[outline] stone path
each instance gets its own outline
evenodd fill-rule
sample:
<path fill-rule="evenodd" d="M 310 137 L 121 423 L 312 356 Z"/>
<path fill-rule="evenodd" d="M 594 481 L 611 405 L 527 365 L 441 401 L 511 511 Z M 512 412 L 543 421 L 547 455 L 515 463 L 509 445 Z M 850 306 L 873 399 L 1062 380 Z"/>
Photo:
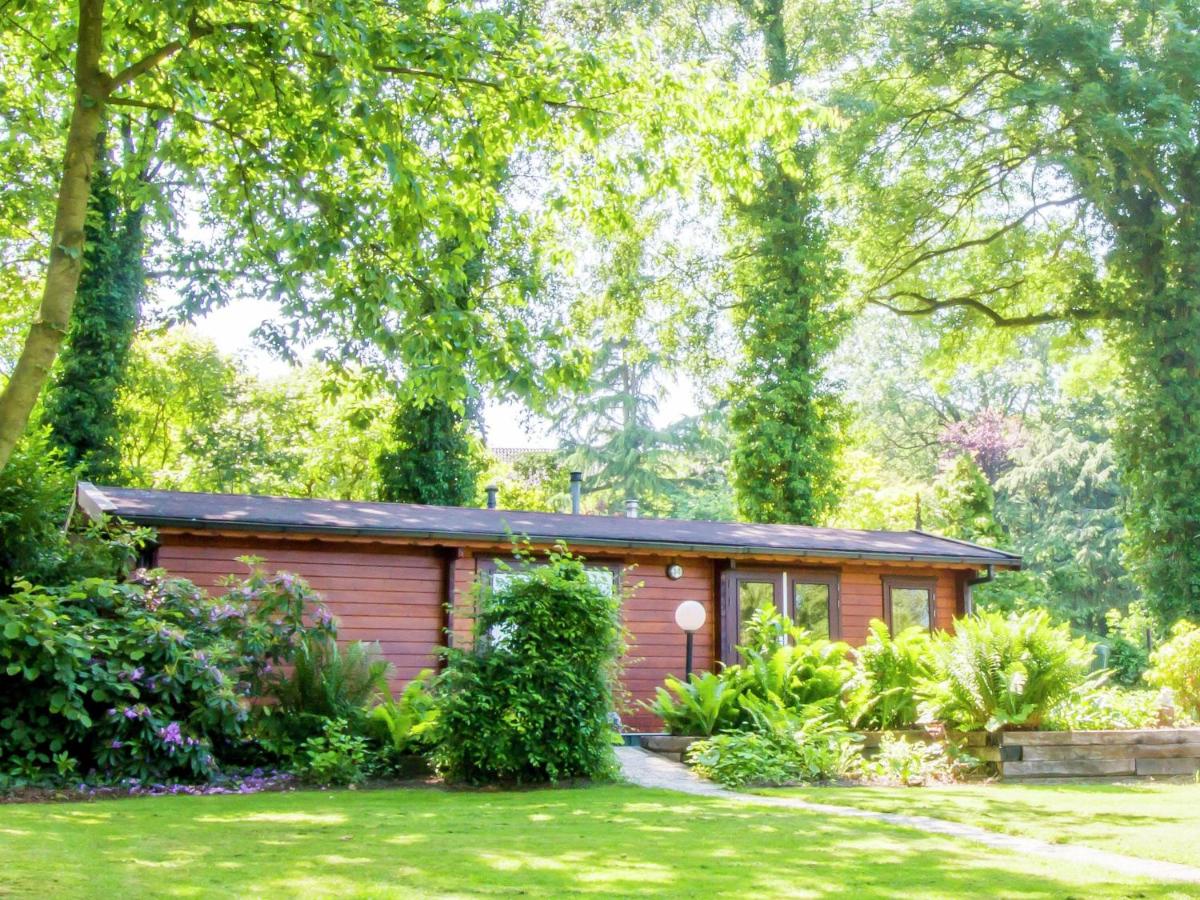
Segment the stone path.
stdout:
<path fill-rule="evenodd" d="M 970 841 L 1021 854 L 1038 856 L 1073 865 L 1101 867 L 1126 876 L 1200 884 L 1200 869 L 1176 863 L 1138 858 L 1071 844 L 1054 844 L 1035 839 L 1004 834 L 969 825 L 926 816 L 879 812 L 812 802 L 792 797 L 751 795 L 730 790 L 700 778 L 685 766 L 639 748 L 619 746 L 616 750 L 625 780 L 638 786 L 664 789 L 751 805 L 801 810 L 826 815 L 875 821 Z"/>

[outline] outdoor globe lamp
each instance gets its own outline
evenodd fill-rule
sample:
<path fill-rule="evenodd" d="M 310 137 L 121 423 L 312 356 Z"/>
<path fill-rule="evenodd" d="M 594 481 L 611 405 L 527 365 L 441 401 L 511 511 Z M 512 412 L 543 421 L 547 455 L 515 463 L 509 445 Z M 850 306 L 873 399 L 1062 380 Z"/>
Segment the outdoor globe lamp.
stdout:
<path fill-rule="evenodd" d="M 691 673 L 693 657 L 693 645 L 694 633 L 704 625 L 706 618 L 706 611 L 702 604 L 693 600 L 688 600 L 681 603 L 675 611 L 675 623 L 686 633 L 685 680 L 689 678 Z"/>

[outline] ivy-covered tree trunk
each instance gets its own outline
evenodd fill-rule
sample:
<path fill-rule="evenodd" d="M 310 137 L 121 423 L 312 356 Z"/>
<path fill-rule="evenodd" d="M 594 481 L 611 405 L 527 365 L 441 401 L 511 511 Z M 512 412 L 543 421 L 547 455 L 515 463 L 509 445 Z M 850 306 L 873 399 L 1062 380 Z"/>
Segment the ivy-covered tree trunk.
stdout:
<path fill-rule="evenodd" d="M 736 219 L 737 233 L 747 235 L 737 276 L 740 296 L 736 320 L 742 340 L 742 358 L 734 384 L 731 423 L 734 440 L 732 458 L 737 505 L 741 516 L 756 521 L 813 524 L 837 501 L 834 455 L 838 444 L 839 401 L 823 382 L 822 361 L 836 340 L 837 325 L 826 304 L 839 283 L 820 210 L 812 138 L 802 138 L 780 157 L 764 150 L 763 179 L 756 201 L 740 208 Z M 771 83 L 789 83 L 798 76 L 787 43 L 782 0 L 743 1 L 743 9 L 762 36 Z"/>
<path fill-rule="evenodd" d="M 124 208 L 113 187 L 103 152 L 99 154 L 92 182 L 91 215 L 85 230 L 85 254 L 77 297 L 55 385 L 47 403 L 46 417 L 57 443 L 64 448 L 69 464 L 82 464 L 84 477 L 94 481 L 111 480 L 119 470 L 119 440 L 115 406 L 139 319 L 144 283 L 143 208 Z"/>
<path fill-rule="evenodd" d="M 26 426 L 67 331 L 80 277 L 90 185 L 105 103 L 113 81 L 100 70 L 104 0 L 80 0 L 74 73 L 75 92 L 60 179 L 48 263 L 41 302 L 14 370 L 0 395 L 0 468 L 4 468 Z"/>
<path fill-rule="evenodd" d="M 392 426 L 397 447 L 380 454 L 377 463 L 380 478 L 382 499 L 386 501 L 456 506 L 472 505 L 476 498 L 480 465 L 473 448 L 469 428 L 469 416 L 457 410 L 446 401 L 435 401 L 424 404 L 409 400 L 399 406 Z"/>
<path fill-rule="evenodd" d="M 1166 623 L 1181 617 L 1200 619 L 1200 223 L 1195 200 L 1200 200 L 1200 192 L 1193 192 L 1193 201 L 1162 240 L 1145 243 L 1142 289 L 1146 295 L 1118 324 L 1118 338 L 1125 355 L 1127 401 L 1116 436 L 1130 498 L 1127 522 L 1129 533 L 1128 547 L 1135 577 L 1153 601 L 1159 615 Z"/>

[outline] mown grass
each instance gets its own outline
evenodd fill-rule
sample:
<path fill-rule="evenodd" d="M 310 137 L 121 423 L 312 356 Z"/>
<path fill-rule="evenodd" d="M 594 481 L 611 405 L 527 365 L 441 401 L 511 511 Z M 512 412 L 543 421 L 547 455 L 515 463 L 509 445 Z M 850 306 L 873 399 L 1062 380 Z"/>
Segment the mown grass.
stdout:
<path fill-rule="evenodd" d="M 0 805 L 0 895 L 53 897 L 232 896 L 455 896 L 492 894 L 638 896 L 961 897 L 1195 896 L 1185 888 L 1123 880 L 1104 871 L 1064 871 L 1062 866 L 907 829 L 620 786 L 516 792 L 460 792 L 426 789 L 124 799 L 89 803 Z"/>
<path fill-rule="evenodd" d="M 914 813 L 977 825 L 988 829 L 1060 843 L 1073 843 L 1130 855 L 1200 866 L 1200 785 L 1163 783 L 1034 785 L 998 783 L 917 788 L 808 788 L 761 792 L 796 796 L 815 802 L 852 806 L 884 812 Z"/>

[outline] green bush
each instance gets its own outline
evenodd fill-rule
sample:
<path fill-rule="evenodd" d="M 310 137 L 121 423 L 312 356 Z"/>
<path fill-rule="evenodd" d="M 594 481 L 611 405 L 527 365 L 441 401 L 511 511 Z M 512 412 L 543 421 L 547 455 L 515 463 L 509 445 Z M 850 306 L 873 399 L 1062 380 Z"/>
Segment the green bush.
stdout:
<path fill-rule="evenodd" d="M 931 637 L 925 629 L 914 626 L 893 637 L 884 622 L 872 620 L 867 642 L 855 651 L 855 673 L 849 687 L 851 719 L 855 727 L 876 730 L 912 728 L 919 720 L 919 700 L 916 687 L 930 675 L 930 653 Z"/>
<path fill-rule="evenodd" d="M 481 592 L 473 649 L 450 651 L 438 686 L 439 712 L 434 763 L 448 778 L 475 783 L 496 781 L 539 782 L 579 777 L 604 778 L 616 771 L 611 742 L 614 680 L 621 647 L 618 597 L 595 586 L 581 560 L 561 546 L 549 555 L 547 564 L 535 566 L 526 555 L 522 570 L 501 589 Z"/>
<path fill-rule="evenodd" d="M 328 616 L 319 614 L 315 627 L 303 623 L 314 597 L 301 581 L 285 573 L 269 577 L 257 571 L 222 596 L 212 599 L 187 581 L 165 578 L 161 572 L 141 573 L 127 583 L 91 578 L 55 589 L 19 582 L 11 595 L 0 599 L 0 724 L 0 779 L 11 785 L 71 777 L 163 779 L 212 777 L 225 759 L 242 751 L 250 729 L 251 699 L 260 695 L 273 669 L 291 661 L 296 642 L 311 631 L 328 632 Z"/>
<path fill-rule="evenodd" d="M 1180 621 L 1172 629 L 1170 639 L 1153 652 L 1150 659 L 1151 668 L 1146 674 L 1147 681 L 1154 685 L 1170 689 L 1173 693 L 1176 706 L 1191 717 L 1200 719 L 1200 627 L 1186 621 Z"/>
<path fill-rule="evenodd" d="M 145 529 L 123 529 L 99 523 L 88 526 L 89 536 L 79 537 L 63 532 L 63 524 L 73 496 L 76 472 L 65 463 L 63 451 L 54 445 L 48 428 L 41 428 L 28 431 L 0 473 L 0 594 L 10 593 L 17 581 L 60 585 L 90 577 L 114 578 L 132 568 L 139 548 L 150 535 Z"/>
<path fill-rule="evenodd" d="M 1071 638 L 1068 625 L 1053 625 L 1044 611 L 1038 610 L 1004 617 L 994 612 L 957 620 L 955 633 L 933 641 L 931 677 L 922 683 L 922 717 L 965 731 L 981 730 L 996 731 L 1006 727 L 1037 728 L 1051 708 L 1085 681 L 1093 650 L 1084 640 Z"/>
<path fill-rule="evenodd" d="M 876 755 L 864 759 L 861 768 L 861 776 L 868 781 L 911 786 L 958 781 L 964 774 L 980 762 L 950 745 L 917 741 L 910 742 L 905 737 L 887 734 L 882 737 Z"/>
<path fill-rule="evenodd" d="M 314 784 L 333 786 L 343 786 L 362 783 L 367 777 L 369 764 L 368 748 L 366 739 L 350 732 L 348 723 L 343 719 L 325 719 L 320 734 L 307 738 L 302 745 L 296 761 L 297 774 L 304 780 Z"/>
<path fill-rule="evenodd" d="M 1155 621 L 1144 600 L 1131 602 L 1127 612 L 1123 614 L 1119 609 L 1110 609 L 1106 615 L 1107 634 L 1104 640 L 1109 648 L 1107 667 L 1111 672 L 1112 680 L 1121 685 L 1130 687 L 1142 684 L 1144 672 L 1148 669 L 1150 653 L 1146 637 L 1148 630 L 1152 635 L 1156 630 Z"/>
<path fill-rule="evenodd" d="M 733 678 L 707 672 L 702 674 L 692 673 L 686 683 L 670 676 L 665 680 L 665 687 L 658 688 L 654 702 L 644 706 L 662 719 L 666 728 L 671 734 L 708 736 L 735 727 L 742 717 L 742 709 L 737 702 L 742 690 Z"/>
<path fill-rule="evenodd" d="M 1103 674 L 1071 692 L 1050 710 L 1041 726 L 1047 730 L 1074 731 L 1152 728 L 1160 723 L 1160 702 L 1156 692 L 1131 690 L 1106 684 Z"/>
<path fill-rule="evenodd" d="M 365 734 L 369 707 L 388 692 L 389 663 L 381 657 L 378 646 L 356 641 L 341 647 L 331 633 L 315 632 L 306 635 L 297 642 L 290 669 L 277 673 L 266 690 L 277 702 L 263 708 L 264 723 L 269 734 L 298 743 L 323 731 L 327 720 L 344 720 L 355 734 Z"/>
<path fill-rule="evenodd" d="M 752 730 L 719 734 L 693 744 L 688 752 L 687 760 L 700 775 L 730 787 L 781 785 L 828 781 L 857 770 L 861 760 L 855 739 L 842 723 L 822 714 L 804 715 L 751 698 L 742 698 L 752 721 Z"/>

